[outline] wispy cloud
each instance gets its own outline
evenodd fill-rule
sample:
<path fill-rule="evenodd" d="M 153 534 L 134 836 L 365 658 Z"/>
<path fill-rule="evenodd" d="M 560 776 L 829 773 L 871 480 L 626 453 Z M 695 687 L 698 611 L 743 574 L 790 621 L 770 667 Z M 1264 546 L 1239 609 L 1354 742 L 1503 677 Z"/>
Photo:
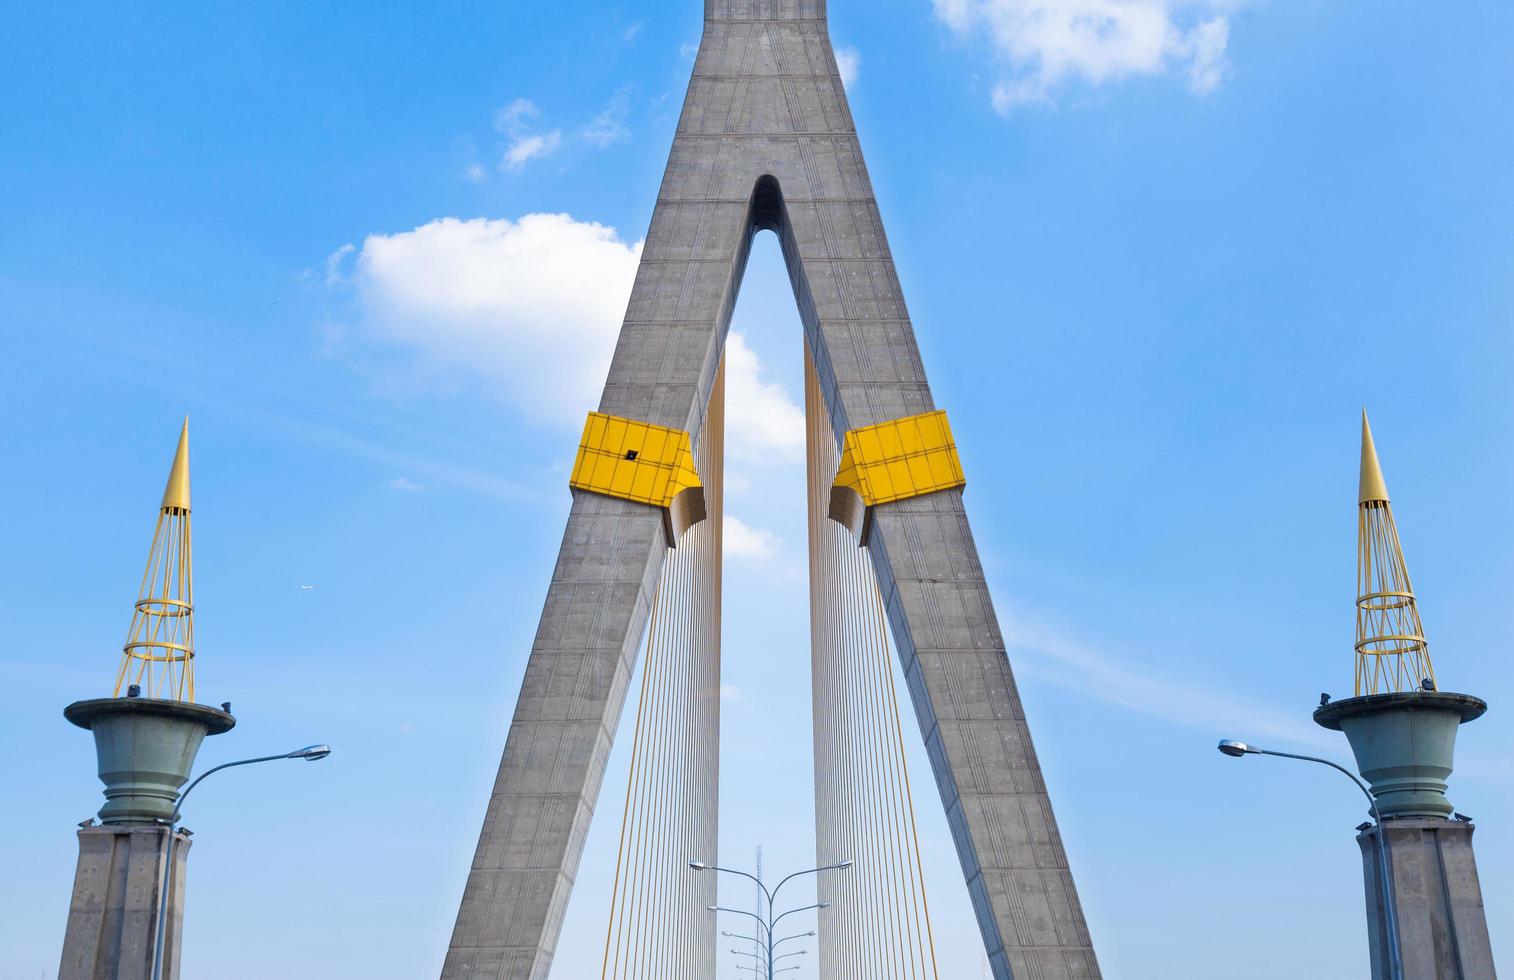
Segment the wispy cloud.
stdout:
<path fill-rule="evenodd" d="M 855 47 L 847 46 L 836 47 L 834 52 L 842 82 L 845 88 L 850 90 L 857 80 L 862 62 L 861 54 Z"/>
<path fill-rule="evenodd" d="M 562 136 L 559 130 L 536 132 L 533 124 L 540 114 L 538 109 L 530 99 L 518 98 L 496 112 L 494 120 L 495 129 L 510 140 L 501 159 L 501 168 L 507 170 L 520 170 L 531 160 L 547 156 L 556 151 L 561 144 Z"/>
<path fill-rule="evenodd" d="M 527 130 L 531 122 L 539 116 L 539 110 L 532 100 L 522 97 L 514 100 L 495 112 L 493 123 L 497 132 L 509 136 L 516 136 Z"/>
<path fill-rule="evenodd" d="M 341 281 L 343 262 L 356 251 L 356 246 L 350 243 L 343 245 L 328 255 L 324 263 L 325 273 L 325 280 L 328 285 L 332 285 Z"/>
<path fill-rule="evenodd" d="M 644 27 L 644 21 L 638 20 L 627 27 L 622 34 L 623 40 L 628 44 L 634 43 L 640 36 Z"/>
<path fill-rule="evenodd" d="M 1338 750 L 1339 742 L 1316 726 L 1300 719 L 1293 709 L 1284 709 L 1230 690 L 1208 686 L 1174 675 L 1145 659 L 1139 663 L 1108 651 L 1099 650 L 1017 612 L 1000 613 L 1007 648 L 1018 675 L 1050 683 L 1111 705 L 1204 732 L 1215 737 L 1238 736 L 1275 739 L 1296 745 Z"/>
<path fill-rule="evenodd" d="M 766 529 L 754 528 L 728 512 L 723 519 L 723 552 L 728 557 L 763 559 L 771 558 L 778 553 L 780 542 L 776 535 Z"/>
<path fill-rule="evenodd" d="M 390 488 L 401 492 L 412 493 L 418 492 L 425 489 L 424 486 L 404 476 L 398 476 L 387 482 Z"/>
<path fill-rule="evenodd" d="M 511 170 L 520 170 L 531 160 L 549 155 L 556 151 L 561 143 L 561 132 L 555 130 L 550 132 L 520 137 L 513 140 L 502 157 L 502 167 Z"/>
<path fill-rule="evenodd" d="M 1229 12 L 1243 0 L 933 0 L 936 17 L 961 37 L 984 35 L 1007 65 L 1006 75 L 993 87 L 992 102 L 1001 113 L 1029 103 L 1053 103 L 1058 92 L 1076 86 L 1096 87 L 1135 77 L 1182 72 L 1193 92 L 1204 96 L 1218 89 L 1228 74 Z"/>
<path fill-rule="evenodd" d="M 589 142 L 601 148 L 609 146 L 628 137 L 630 133 L 627 122 L 632 105 L 631 90 L 628 86 L 620 89 L 613 95 L 600 112 L 583 131 L 584 138 Z"/>
<path fill-rule="evenodd" d="M 728 448 L 732 456 L 754 464 L 791 463 L 803 458 L 805 443 L 805 420 L 803 410 L 782 384 L 768 378 L 758 355 L 753 351 L 740 331 L 731 330 L 725 349 L 727 397 L 726 425 L 729 436 Z"/>

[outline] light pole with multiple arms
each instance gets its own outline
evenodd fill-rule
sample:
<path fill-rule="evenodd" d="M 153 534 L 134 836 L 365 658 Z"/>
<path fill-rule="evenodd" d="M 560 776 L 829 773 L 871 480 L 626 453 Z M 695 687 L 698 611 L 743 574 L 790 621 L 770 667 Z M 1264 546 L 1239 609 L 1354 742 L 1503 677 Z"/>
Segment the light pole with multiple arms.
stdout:
<path fill-rule="evenodd" d="M 177 798 L 173 812 L 168 822 L 168 831 L 165 847 L 165 857 L 153 957 L 152 980 L 162 980 L 166 923 L 169 891 L 179 819 L 183 804 L 187 797 L 198 784 L 211 775 L 224 769 L 251 764 L 287 759 L 302 759 L 306 761 L 317 761 L 331 754 L 329 745 L 312 745 L 288 753 L 242 760 L 221 764 L 206 771 L 192 781 Z"/>
<path fill-rule="evenodd" d="M 1264 755 L 1318 763 L 1339 771 L 1352 780 L 1368 799 L 1371 812 L 1376 823 L 1376 852 L 1381 893 L 1386 913 L 1387 945 L 1391 980 L 1403 980 L 1403 969 L 1399 944 L 1397 907 L 1387 851 L 1388 843 L 1377 801 L 1363 780 L 1346 768 L 1327 759 L 1258 748 L 1244 742 L 1226 739 L 1219 742 L 1217 750 L 1229 757 L 1240 758 L 1250 754 Z"/>
<path fill-rule="evenodd" d="M 792 936 L 782 940 L 774 940 L 774 928 L 779 921 L 789 915 L 804 911 L 826 908 L 829 903 L 818 903 L 790 910 L 774 916 L 775 897 L 784 885 L 795 878 L 835 870 L 845 870 L 852 867 L 853 861 L 848 859 L 836 863 L 794 873 L 784 878 L 771 890 L 757 877 L 746 872 L 707 864 L 700 861 L 689 861 L 689 867 L 696 872 L 713 871 L 739 875 L 756 883 L 766 897 L 768 914 L 766 919 L 754 913 L 714 905 L 706 907 L 713 912 L 730 912 L 746 915 L 756 920 L 763 927 L 759 935 L 765 938 L 758 940 L 766 951 L 766 979 L 773 980 L 776 974 L 799 969 L 797 965 L 774 971 L 774 950 L 779 943 L 798 937 Z M 760 975 L 763 971 L 755 970 Z"/>

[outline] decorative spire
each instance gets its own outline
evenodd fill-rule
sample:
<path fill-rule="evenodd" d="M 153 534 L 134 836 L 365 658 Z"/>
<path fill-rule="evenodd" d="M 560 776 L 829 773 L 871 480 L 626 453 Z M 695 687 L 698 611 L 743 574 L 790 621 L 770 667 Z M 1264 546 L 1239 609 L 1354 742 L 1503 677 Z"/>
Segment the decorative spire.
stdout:
<path fill-rule="evenodd" d="M 1358 521 L 1358 581 L 1355 692 L 1357 696 L 1412 691 L 1435 686 L 1434 670 L 1370 428 L 1364 409 L 1363 414 Z"/>
<path fill-rule="evenodd" d="M 1362 429 L 1359 489 L 1359 503 L 1378 502 L 1385 504 L 1389 503 L 1389 496 L 1371 432 L 1365 407 L 1362 413 Z"/>
<path fill-rule="evenodd" d="M 178 510 L 188 513 L 190 508 L 189 447 L 188 417 L 186 415 L 170 473 L 165 489 L 161 506 L 163 510 Z"/>
<path fill-rule="evenodd" d="M 162 500 L 154 536 L 113 694 L 118 698 L 132 687 L 139 687 L 141 696 L 194 702 L 194 676 L 193 603 L 188 421 L 186 417 Z"/>

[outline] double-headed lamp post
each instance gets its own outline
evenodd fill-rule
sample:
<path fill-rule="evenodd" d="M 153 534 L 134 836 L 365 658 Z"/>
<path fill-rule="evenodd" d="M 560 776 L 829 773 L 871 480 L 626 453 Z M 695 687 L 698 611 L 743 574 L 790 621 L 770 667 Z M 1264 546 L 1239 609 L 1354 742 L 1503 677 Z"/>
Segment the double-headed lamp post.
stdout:
<path fill-rule="evenodd" d="M 152 980 L 163 980 L 165 931 L 169 891 L 179 819 L 183 804 L 188 796 L 199 783 L 215 773 L 228 768 L 279 760 L 296 759 L 315 761 L 325 758 L 331 754 L 331 746 L 319 744 L 309 746 L 287 753 L 230 762 L 213 767 L 194 779 L 177 798 L 172 815 L 168 822 L 169 826 L 165 847 L 164 871 L 160 891 L 160 897 L 153 957 Z"/>
<path fill-rule="evenodd" d="M 706 907 L 713 912 L 729 912 L 746 915 L 756 920 L 762 928 L 758 935 L 765 937 L 759 940 L 766 950 L 766 980 L 772 980 L 776 974 L 798 969 L 798 965 L 774 971 L 774 949 L 780 942 L 799 937 L 795 936 L 775 941 L 774 930 L 778 922 L 789 915 L 810 910 L 827 908 L 830 904 L 821 902 L 790 910 L 774 916 L 775 898 L 783 886 L 790 881 L 800 877 L 835 870 L 845 870 L 851 868 L 854 862 L 848 859 L 833 864 L 805 870 L 791 874 L 783 879 L 771 890 L 756 876 L 746 872 L 712 865 L 699 861 L 689 861 L 689 867 L 696 872 L 713 871 L 737 875 L 744 877 L 756 883 L 766 897 L 768 915 L 766 919 L 754 913 L 714 905 Z"/>
<path fill-rule="evenodd" d="M 1271 756 L 1311 762 L 1327 766 L 1344 774 L 1361 790 L 1368 800 L 1377 829 L 1375 850 L 1378 861 L 1379 882 L 1386 913 L 1387 942 L 1390 973 L 1393 980 L 1403 980 L 1403 969 L 1399 945 L 1397 908 L 1387 851 L 1388 843 L 1377 801 L 1366 784 L 1354 773 L 1333 761 L 1316 757 L 1262 749 L 1239 740 L 1221 740 L 1216 748 L 1228 757 L 1239 758 L 1252 754 Z"/>

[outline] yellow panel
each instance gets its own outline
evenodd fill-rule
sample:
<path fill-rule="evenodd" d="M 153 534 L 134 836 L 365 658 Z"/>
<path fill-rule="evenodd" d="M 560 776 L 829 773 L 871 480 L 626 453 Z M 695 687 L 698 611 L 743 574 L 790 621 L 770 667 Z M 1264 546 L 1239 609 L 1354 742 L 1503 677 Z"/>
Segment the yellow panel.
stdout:
<path fill-rule="evenodd" d="M 595 412 L 588 416 L 570 480 L 571 487 L 667 508 L 678 494 L 687 489 L 702 486 L 693 464 L 690 436 L 687 432 Z"/>
<path fill-rule="evenodd" d="M 965 479 L 945 411 L 936 411 L 853 430 L 845 435 L 843 455 L 834 486 L 854 489 L 868 506 L 899 500 L 965 485 Z"/>

